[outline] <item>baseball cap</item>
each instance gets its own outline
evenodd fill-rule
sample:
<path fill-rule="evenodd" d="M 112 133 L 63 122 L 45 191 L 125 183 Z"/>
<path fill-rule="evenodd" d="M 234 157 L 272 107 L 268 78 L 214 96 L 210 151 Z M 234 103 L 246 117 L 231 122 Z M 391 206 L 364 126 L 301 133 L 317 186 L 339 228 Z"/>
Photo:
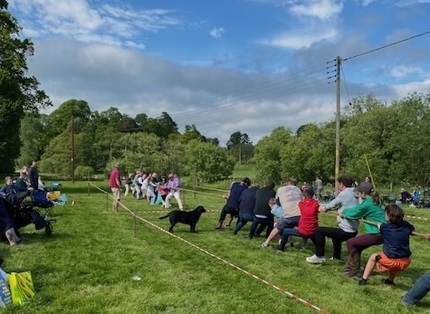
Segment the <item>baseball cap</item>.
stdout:
<path fill-rule="evenodd" d="M 355 190 L 357 192 L 362 192 L 366 194 L 370 194 L 373 189 L 373 187 L 371 183 L 369 182 L 361 182 L 357 187 Z"/>

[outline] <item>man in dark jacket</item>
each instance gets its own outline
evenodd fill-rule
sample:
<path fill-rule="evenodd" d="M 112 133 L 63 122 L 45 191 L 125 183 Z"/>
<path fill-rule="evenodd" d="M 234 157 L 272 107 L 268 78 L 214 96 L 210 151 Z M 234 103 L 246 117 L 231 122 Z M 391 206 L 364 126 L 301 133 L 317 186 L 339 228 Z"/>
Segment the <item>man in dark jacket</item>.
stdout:
<path fill-rule="evenodd" d="M 256 193 L 255 197 L 254 218 L 248 237 L 251 239 L 256 235 L 259 236 L 262 231 L 267 227 L 266 235 L 271 234 L 270 233 L 273 228 L 274 221 L 270 206 L 268 204 L 270 199 L 275 197 L 276 193 L 274 189 L 275 185 L 273 181 L 269 181 L 266 186 L 259 189 Z"/>
<path fill-rule="evenodd" d="M 250 188 L 243 190 L 239 202 L 239 218 L 237 223 L 233 231 L 233 234 L 237 234 L 238 231 L 249 221 L 253 222 L 254 218 L 255 196 L 259 188 L 257 184 L 250 187 Z"/>
<path fill-rule="evenodd" d="M 244 177 L 241 182 L 233 182 L 231 186 L 228 195 L 224 198 L 226 198 L 226 203 L 223 208 L 220 215 L 219 221 L 215 229 L 220 229 L 222 226 L 227 214 L 229 214 L 234 217 L 234 216 L 238 216 L 239 210 L 239 203 L 242 192 L 246 189 L 251 185 L 251 181 L 248 177 Z"/>
<path fill-rule="evenodd" d="M 38 190 L 38 182 L 39 176 L 37 168 L 37 161 L 33 159 L 32 164 L 28 172 L 28 178 L 30 183 L 30 187 L 34 189 L 34 190 Z"/>

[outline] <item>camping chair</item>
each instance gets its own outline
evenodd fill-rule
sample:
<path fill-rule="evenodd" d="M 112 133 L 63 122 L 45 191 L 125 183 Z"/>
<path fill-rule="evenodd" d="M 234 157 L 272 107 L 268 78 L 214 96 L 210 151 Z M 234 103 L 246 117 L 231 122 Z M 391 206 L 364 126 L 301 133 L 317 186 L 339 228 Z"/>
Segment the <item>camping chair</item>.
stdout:
<path fill-rule="evenodd" d="M 54 204 L 51 200 L 49 200 L 47 196 L 47 192 L 42 190 L 36 190 L 31 193 L 31 199 L 33 207 L 42 215 L 46 216 L 50 215 Z"/>

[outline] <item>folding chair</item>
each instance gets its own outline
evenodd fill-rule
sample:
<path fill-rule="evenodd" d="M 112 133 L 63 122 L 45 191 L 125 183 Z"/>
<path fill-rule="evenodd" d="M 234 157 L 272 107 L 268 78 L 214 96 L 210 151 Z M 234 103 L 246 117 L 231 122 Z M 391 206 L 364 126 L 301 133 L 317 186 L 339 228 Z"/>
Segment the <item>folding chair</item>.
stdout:
<path fill-rule="evenodd" d="M 42 190 L 36 190 L 31 193 L 31 199 L 33 207 L 42 215 L 46 216 L 50 215 L 54 204 L 51 200 L 49 200 L 47 196 L 47 192 L 46 192 Z"/>

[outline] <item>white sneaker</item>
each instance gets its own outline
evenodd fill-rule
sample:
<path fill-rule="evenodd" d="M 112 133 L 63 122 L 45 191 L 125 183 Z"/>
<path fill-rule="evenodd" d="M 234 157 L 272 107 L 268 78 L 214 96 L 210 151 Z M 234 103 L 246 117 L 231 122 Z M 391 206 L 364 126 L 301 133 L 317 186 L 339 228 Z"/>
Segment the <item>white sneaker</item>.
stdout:
<path fill-rule="evenodd" d="M 325 262 L 326 262 L 326 258 L 324 257 L 319 257 L 314 254 L 313 256 L 305 258 L 308 263 L 317 264 L 321 264 Z"/>

